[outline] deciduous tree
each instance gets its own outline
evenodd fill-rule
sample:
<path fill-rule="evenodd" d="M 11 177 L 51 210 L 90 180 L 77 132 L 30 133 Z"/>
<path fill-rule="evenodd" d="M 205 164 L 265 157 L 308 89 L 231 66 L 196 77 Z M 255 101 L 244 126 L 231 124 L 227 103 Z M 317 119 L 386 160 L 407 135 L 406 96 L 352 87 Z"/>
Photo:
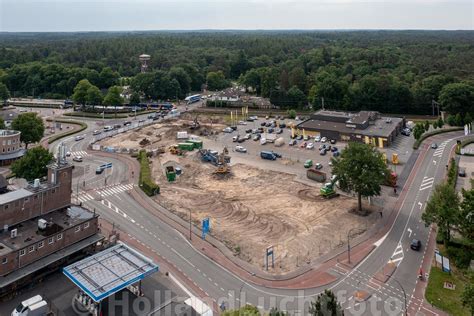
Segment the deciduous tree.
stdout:
<path fill-rule="evenodd" d="M 10 97 L 10 93 L 6 85 L 1 82 L 0 83 L 0 101 L 2 101 L 2 105 L 6 105 L 7 101 Z"/>
<path fill-rule="evenodd" d="M 38 146 L 29 150 L 28 150 L 24 156 L 12 164 L 11 167 L 12 172 L 19 178 L 24 178 L 29 181 L 31 181 L 35 179 L 44 177 L 47 173 L 47 165 L 54 159 L 53 154 L 48 151 L 48 150 L 41 146 Z"/>
<path fill-rule="evenodd" d="M 103 104 L 107 106 L 119 106 L 123 104 L 123 99 L 120 95 L 122 91 L 121 87 L 117 86 L 113 86 L 108 89 L 108 91 L 103 101 Z"/>
<path fill-rule="evenodd" d="M 19 115 L 13 120 L 11 125 L 12 129 L 17 130 L 21 132 L 20 139 L 25 145 L 26 149 L 30 143 L 34 143 L 40 141 L 44 134 L 45 127 L 42 118 L 38 117 L 36 113 L 30 112 L 28 113 L 23 113 Z"/>
<path fill-rule="evenodd" d="M 315 302 L 311 302 L 309 310 L 309 314 L 313 316 L 343 316 L 344 314 L 343 310 L 334 293 L 330 290 L 325 290 L 324 292 L 318 295 Z"/>
<path fill-rule="evenodd" d="M 362 214 L 362 197 L 369 197 L 379 195 L 381 191 L 381 186 L 384 182 L 387 176 L 389 171 L 384 161 L 383 155 L 375 147 L 362 143 L 350 142 L 347 147 L 343 149 L 340 156 L 332 159 L 333 165 L 333 174 L 337 176 L 341 190 L 354 191 L 358 197 L 358 211 Z"/>

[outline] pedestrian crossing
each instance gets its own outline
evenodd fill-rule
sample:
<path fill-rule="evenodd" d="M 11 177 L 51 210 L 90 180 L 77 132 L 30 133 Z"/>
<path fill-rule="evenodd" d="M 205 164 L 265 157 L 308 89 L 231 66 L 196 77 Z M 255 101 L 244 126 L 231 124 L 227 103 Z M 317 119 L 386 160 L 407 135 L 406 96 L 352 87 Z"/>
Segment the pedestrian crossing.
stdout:
<path fill-rule="evenodd" d="M 422 191 L 428 189 L 432 187 L 434 182 L 434 178 L 432 177 L 424 177 L 420 186 L 420 191 Z"/>
<path fill-rule="evenodd" d="M 108 196 L 115 195 L 123 192 L 132 190 L 134 188 L 134 184 L 118 184 L 120 185 L 115 185 L 109 186 L 105 188 L 99 188 L 95 189 L 91 192 L 84 192 L 80 193 L 77 197 L 73 196 L 78 203 L 80 202 L 82 203 L 93 200 L 97 198 L 102 198 Z"/>
<path fill-rule="evenodd" d="M 86 156 L 89 154 L 85 151 L 72 151 L 74 152 L 70 152 L 70 156 L 72 157 L 77 156 Z"/>
<path fill-rule="evenodd" d="M 433 155 L 435 157 L 441 157 L 443 154 L 445 147 L 449 141 L 444 141 L 444 142 L 439 145 L 439 146 L 435 151 Z"/>
<path fill-rule="evenodd" d="M 399 243 L 396 248 L 390 259 L 391 262 L 397 263 L 397 267 L 403 259 L 404 258 L 404 254 L 402 245 Z"/>

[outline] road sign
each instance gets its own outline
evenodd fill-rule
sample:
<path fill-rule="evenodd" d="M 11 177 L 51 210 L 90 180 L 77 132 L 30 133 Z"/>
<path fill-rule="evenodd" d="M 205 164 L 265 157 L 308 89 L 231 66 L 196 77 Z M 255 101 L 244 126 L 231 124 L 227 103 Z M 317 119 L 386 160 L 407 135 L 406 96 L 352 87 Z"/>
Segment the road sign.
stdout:
<path fill-rule="evenodd" d="M 268 270 L 268 257 L 271 256 L 272 260 L 272 268 L 274 268 L 274 251 L 273 246 L 271 246 L 267 248 L 266 250 L 265 263 L 267 272 Z"/>
<path fill-rule="evenodd" d="M 209 233 L 210 229 L 210 219 L 207 217 L 202 220 L 202 239 L 205 239 L 205 235 Z"/>

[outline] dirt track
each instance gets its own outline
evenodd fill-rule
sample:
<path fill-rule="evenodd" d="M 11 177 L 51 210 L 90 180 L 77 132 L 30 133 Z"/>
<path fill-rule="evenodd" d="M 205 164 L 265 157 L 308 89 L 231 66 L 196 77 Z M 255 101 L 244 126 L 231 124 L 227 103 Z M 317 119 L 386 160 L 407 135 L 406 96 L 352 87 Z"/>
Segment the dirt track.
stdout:
<path fill-rule="evenodd" d="M 374 216 L 362 217 L 347 212 L 355 205 L 356 200 L 343 196 L 329 200 L 321 198 L 316 188 L 294 181 L 293 175 L 254 168 L 246 165 L 239 164 L 232 166 L 232 177 L 218 180 L 212 173 L 214 169 L 213 165 L 201 163 L 191 156 L 184 158 L 167 155 L 160 160 L 154 159 L 154 174 L 161 186 L 161 193 L 157 201 L 186 219 L 190 209 L 196 225 L 205 217 L 210 217 L 212 234 L 223 242 L 244 260 L 263 268 L 263 257 L 267 246 L 274 245 L 277 265 L 274 272 L 286 272 L 328 251 L 346 240 L 349 229 L 356 227 L 363 231 L 374 222 Z M 173 159 L 174 163 L 184 167 L 184 172 L 174 184 L 167 183 L 159 163 L 169 163 L 168 159 Z"/>

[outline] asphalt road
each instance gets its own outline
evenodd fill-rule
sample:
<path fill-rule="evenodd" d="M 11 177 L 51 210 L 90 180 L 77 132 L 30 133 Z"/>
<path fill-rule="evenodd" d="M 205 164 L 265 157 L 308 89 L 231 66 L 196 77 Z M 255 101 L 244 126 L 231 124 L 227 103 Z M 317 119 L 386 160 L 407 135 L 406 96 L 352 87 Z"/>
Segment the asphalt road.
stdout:
<path fill-rule="evenodd" d="M 419 267 L 424 255 L 424 247 L 428 238 L 429 229 L 419 219 L 435 184 L 442 181 L 449 155 L 450 148 L 455 144 L 455 139 L 460 133 L 439 134 L 436 138 L 441 150 L 421 149 L 420 158 L 421 162 L 413 171 L 413 179 L 395 222 L 386 236 L 376 243 L 377 248 L 358 265 L 354 270 L 350 271 L 343 267 L 335 267 L 332 273 L 338 277 L 337 281 L 327 287 L 336 292 L 348 315 L 400 315 L 403 311 L 404 299 L 403 288 L 409 301 L 416 285 Z M 79 187 L 79 196 L 90 195 L 93 199 L 84 199 L 84 204 L 90 208 L 94 208 L 101 216 L 118 225 L 131 236 L 147 245 L 171 262 L 219 304 L 223 301 L 228 308 L 237 307 L 244 303 L 249 303 L 263 309 L 267 310 L 274 306 L 297 315 L 307 310 L 309 302 L 325 288 L 316 288 L 305 290 L 276 289 L 263 287 L 249 283 L 234 275 L 192 247 L 184 236 L 145 210 L 131 198 L 127 190 L 108 190 L 108 195 L 100 196 L 102 184 L 100 177 L 94 175 L 95 167 L 103 162 L 102 158 L 86 155 L 80 166 L 90 166 L 85 174 L 75 173 L 79 185 L 86 180 L 86 188 Z M 381 287 L 374 286 L 370 279 L 391 259 L 399 265 L 391 280 Z M 107 184 L 117 186 L 137 183 L 135 179 L 125 179 L 126 166 L 117 159 L 112 159 L 113 171 Z M 91 131 L 98 128 L 92 124 L 85 132 L 86 138 L 78 143 L 72 138 L 64 140 L 72 152 L 84 152 L 91 137 Z M 371 299 L 359 304 L 354 297 L 355 291 L 365 290 L 371 294 Z M 416 252 L 409 249 L 410 240 L 414 238 L 421 240 L 423 246 L 421 251 Z"/>

